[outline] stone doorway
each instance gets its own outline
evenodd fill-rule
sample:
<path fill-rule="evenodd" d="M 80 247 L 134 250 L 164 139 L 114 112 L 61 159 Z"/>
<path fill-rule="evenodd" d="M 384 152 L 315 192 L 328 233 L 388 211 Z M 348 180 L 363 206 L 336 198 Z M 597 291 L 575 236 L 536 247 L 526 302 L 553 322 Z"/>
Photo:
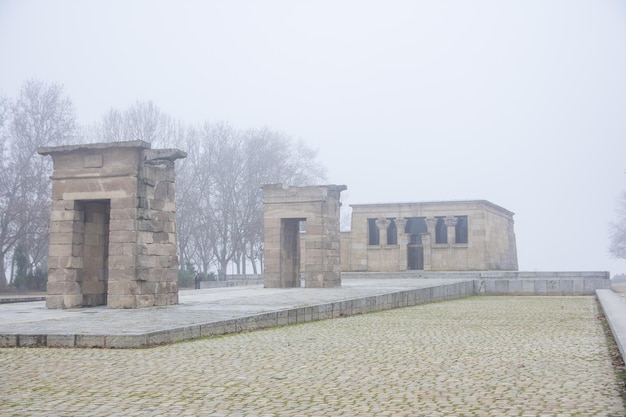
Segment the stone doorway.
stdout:
<path fill-rule="evenodd" d="M 408 245 L 407 250 L 407 270 L 424 270 L 424 251 L 422 245 Z"/>
<path fill-rule="evenodd" d="M 75 201 L 75 208 L 81 221 L 77 222 L 74 237 L 76 241 L 74 244 L 77 249 L 77 254 L 82 261 L 83 266 L 80 284 L 83 306 L 107 305 L 108 279 L 109 239 L 110 211 L 110 199 L 100 201 Z"/>
<path fill-rule="evenodd" d="M 301 287 L 300 274 L 301 255 L 300 244 L 300 226 L 301 222 L 307 220 L 299 218 L 292 219 L 284 217 L 281 221 L 281 239 L 280 261 L 281 279 L 282 281 L 280 286 L 284 288 L 297 287 Z"/>

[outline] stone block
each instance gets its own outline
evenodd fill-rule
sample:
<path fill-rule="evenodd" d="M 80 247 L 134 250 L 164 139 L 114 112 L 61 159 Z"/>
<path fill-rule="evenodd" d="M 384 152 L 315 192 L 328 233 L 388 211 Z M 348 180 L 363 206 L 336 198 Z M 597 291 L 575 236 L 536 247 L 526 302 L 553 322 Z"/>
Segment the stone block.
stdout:
<path fill-rule="evenodd" d="M 132 304 L 136 304 L 135 297 L 139 292 L 138 290 L 136 281 L 123 281 L 109 280 L 108 284 L 109 306 L 111 303 L 111 299 L 114 297 L 130 297 L 133 299 Z M 127 301 L 125 298 L 123 302 Z"/>
<path fill-rule="evenodd" d="M 136 335 L 107 335 L 105 338 L 105 344 L 107 348 L 124 349 L 135 349 L 142 348 L 148 346 L 147 336 L 138 334 Z"/>
<path fill-rule="evenodd" d="M 508 294 L 509 292 L 509 280 L 505 279 L 499 279 L 495 280 L 495 293 L 498 294 Z"/>
<path fill-rule="evenodd" d="M 289 324 L 289 312 L 288 310 L 284 310 L 282 311 L 278 311 L 277 314 L 276 318 L 278 327 L 279 326 L 283 326 Z"/>
<path fill-rule="evenodd" d="M 547 280 L 545 279 L 538 279 L 534 280 L 534 293 L 537 295 L 545 295 L 547 292 Z"/>
<path fill-rule="evenodd" d="M 137 261 L 136 264 L 138 268 L 147 268 L 151 269 L 156 268 L 157 264 L 157 257 L 155 256 L 150 256 L 138 255 L 136 258 Z"/>
<path fill-rule="evenodd" d="M 118 293 L 113 293 L 109 290 L 107 301 L 107 307 L 112 308 L 137 308 L 136 296 L 132 295 L 126 295 Z"/>
<path fill-rule="evenodd" d="M 134 220 L 138 218 L 138 209 L 134 208 L 123 208 L 115 209 L 111 208 L 110 213 L 110 217 L 111 221 L 116 220 Z"/>
<path fill-rule="evenodd" d="M 534 280 L 524 279 L 522 279 L 522 293 L 525 294 L 534 294 L 535 292 L 535 284 Z"/>
<path fill-rule="evenodd" d="M 75 340 L 76 336 L 71 334 L 48 334 L 47 337 L 46 346 L 52 348 L 71 348 L 75 347 Z"/>
<path fill-rule="evenodd" d="M 75 224 L 73 220 L 59 220 L 55 221 L 50 221 L 50 234 L 57 233 L 70 233 L 74 232 L 74 224 Z"/>
<path fill-rule="evenodd" d="M 49 256 L 63 257 L 72 256 L 73 256 L 72 248 L 73 244 L 55 244 L 51 243 L 49 246 Z"/>
<path fill-rule="evenodd" d="M 183 329 L 173 329 L 171 330 L 167 330 L 150 333 L 147 338 L 149 347 L 150 346 L 168 344 L 184 340 L 184 333 Z"/>
<path fill-rule="evenodd" d="M 109 269 L 116 269 L 132 267 L 136 266 L 136 258 L 139 258 L 131 254 L 129 255 L 125 254 L 123 255 L 119 255 L 109 256 L 108 261 Z"/>
<path fill-rule="evenodd" d="M 114 281 L 128 281 L 135 280 L 136 276 L 136 268 L 133 264 L 133 266 L 121 267 L 109 268 L 109 282 Z"/>
<path fill-rule="evenodd" d="M 183 340 L 188 340 L 200 338 L 202 333 L 202 330 L 200 325 L 194 325 L 192 326 L 184 327 L 183 330 Z"/>
<path fill-rule="evenodd" d="M 237 333 L 241 331 L 237 324 L 237 320 L 235 319 L 230 319 L 232 320 L 227 320 L 223 321 L 224 331 L 225 334 Z"/>
<path fill-rule="evenodd" d="M 55 211 L 51 211 L 51 213 L 50 218 L 51 222 L 74 222 L 76 212 L 73 210 L 53 210 Z"/>
<path fill-rule="evenodd" d="M 132 209 L 130 208 L 138 209 L 139 205 L 138 197 L 132 196 L 133 197 L 115 198 L 111 200 L 110 205 L 111 211 L 115 210 L 124 209 Z"/>
<path fill-rule="evenodd" d="M 131 232 L 135 233 L 138 229 L 138 220 L 130 219 L 111 219 L 109 226 L 109 233 L 118 232 Z M 128 240 L 124 239 L 123 241 L 134 242 L 136 238 L 132 234 L 128 234 Z"/>
<path fill-rule="evenodd" d="M 298 316 L 297 309 L 291 309 L 289 310 L 288 311 L 287 324 L 296 324 L 298 321 Z"/>
<path fill-rule="evenodd" d="M 201 337 L 211 337 L 225 334 L 225 330 L 223 322 L 218 322 L 214 323 L 201 324 Z"/>
<path fill-rule="evenodd" d="M 109 234 L 109 239 L 110 245 L 118 243 L 129 243 L 136 242 L 139 235 L 138 233 L 131 229 L 114 230 L 110 229 Z"/>
<path fill-rule="evenodd" d="M 509 282 L 509 286 L 508 293 L 512 295 L 517 295 L 522 293 L 522 281 L 517 279 L 509 279 L 508 282 Z"/>
<path fill-rule="evenodd" d="M 102 348 L 106 347 L 105 336 L 103 335 L 88 335 L 78 334 L 74 337 L 76 337 L 75 347 L 84 348 Z"/>
<path fill-rule="evenodd" d="M 5 334 L 1 334 L 0 337 L 0 348 L 9 348 L 18 347 L 18 344 L 17 339 L 18 339 L 17 335 Z"/>
<path fill-rule="evenodd" d="M 547 279 L 546 282 L 546 294 L 551 295 L 560 294 L 561 292 L 560 283 L 561 279 Z"/>
<path fill-rule="evenodd" d="M 563 279 L 561 280 L 560 281 L 560 294 L 565 295 L 573 295 L 574 284 L 573 286 L 574 279 Z"/>
<path fill-rule="evenodd" d="M 35 334 L 19 334 L 17 341 L 19 347 L 46 347 L 47 339 L 47 335 Z"/>

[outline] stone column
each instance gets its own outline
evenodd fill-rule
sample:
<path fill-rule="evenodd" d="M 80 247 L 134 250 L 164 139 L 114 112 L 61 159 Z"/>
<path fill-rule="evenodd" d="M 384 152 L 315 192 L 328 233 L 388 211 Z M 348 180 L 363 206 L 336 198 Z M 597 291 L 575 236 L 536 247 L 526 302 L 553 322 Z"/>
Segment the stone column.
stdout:
<path fill-rule="evenodd" d="M 437 219 L 434 217 L 427 217 L 425 220 L 428 229 L 428 233 L 422 234 L 422 239 L 424 259 L 424 270 L 428 271 L 432 270 L 432 263 L 431 259 L 432 255 L 432 243 L 436 241 L 436 231 Z"/>
<path fill-rule="evenodd" d="M 398 270 L 406 270 L 408 266 L 407 251 L 407 246 L 409 242 L 409 238 L 406 232 L 405 232 L 407 220 L 406 218 L 398 217 L 394 219 L 395 221 L 397 232 L 397 241 L 400 251 L 398 258 Z"/>
<path fill-rule="evenodd" d="M 406 232 L 406 228 L 407 220 L 406 218 L 399 217 L 395 219 L 396 228 L 397 230 L 398 244 L 401 245 L 405 244 L 404 245 L 408 244 L 408 236 Z"/>
<path fill-rule="evenodd" d="M 433 217 L 428 217 L 424 219 L 427 226 L 429 236 L 430 236 L 431 241 L 436 242 L 436 232 L 437 218 Z"/>
<path fill-rule="evenodd" d="M 458 220 L 456 217 L 452 216 L 447 216 L 444 221 L 447 228 L 447 238 L 448 244 L 451 244 L 456 243 L 456 227 Z"/>
<path fill-rule="evenodd" d="M 376 226 L 378 227 L 379 231 L 379 243 L 382 247 L 382 245 L 387 245 L 387 230 L 391 222 L 391 220 L 384 218 L 377 218 L 376 221 Z"/>

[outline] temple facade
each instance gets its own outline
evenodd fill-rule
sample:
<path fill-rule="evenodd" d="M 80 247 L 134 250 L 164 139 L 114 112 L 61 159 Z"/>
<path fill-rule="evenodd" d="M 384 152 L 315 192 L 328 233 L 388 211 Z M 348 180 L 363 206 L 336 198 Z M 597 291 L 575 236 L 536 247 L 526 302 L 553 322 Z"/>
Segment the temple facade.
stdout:
<path fill-rule="evenodd" d="M 351 232 L 341 232 L 341 265 L 344 272 L 396 272 L 412 270 L 437 271 L 462 271 L 517 270 L 518 266 L 513 217 L 514 213 L 485 200 L 465 201 L 376 204 L 362 204 L 352 205 Z"/>

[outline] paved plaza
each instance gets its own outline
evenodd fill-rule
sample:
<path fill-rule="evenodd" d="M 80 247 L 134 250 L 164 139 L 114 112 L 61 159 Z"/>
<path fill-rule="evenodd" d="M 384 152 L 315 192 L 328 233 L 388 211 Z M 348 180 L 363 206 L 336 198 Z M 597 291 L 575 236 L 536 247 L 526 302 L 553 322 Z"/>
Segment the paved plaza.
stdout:
<path fill-rule="evenodd" d="M 389 416 L 626 416 L 594 297 L 506 297 L 476 296 L 457 300 L 198 340 L 145 349 L 102 349 L 0 348 L 0 416 Z"/>

